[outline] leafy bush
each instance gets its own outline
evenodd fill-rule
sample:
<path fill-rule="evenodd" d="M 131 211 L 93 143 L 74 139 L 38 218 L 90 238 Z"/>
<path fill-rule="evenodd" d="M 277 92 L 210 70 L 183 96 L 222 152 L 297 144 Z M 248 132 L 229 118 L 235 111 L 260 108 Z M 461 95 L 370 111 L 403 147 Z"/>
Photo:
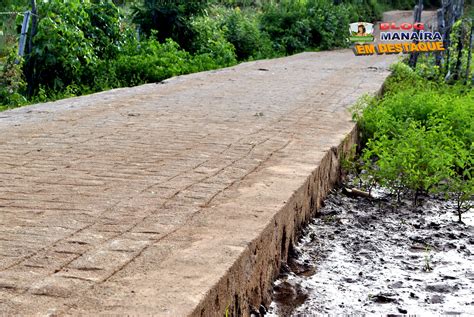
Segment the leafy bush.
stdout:
<path fill-rule="evenodd" d="M 387 10 L 391 6 L 382 1 L 372 0 L 363 0 L 361 1 L 349 1 L 350 7 L 350 13 L 351 13 L 350 17 L 352 22 L 359 21 L 366 21 L 368 22 L 381 21 L 383 12 Z M 413 9 L 411 6 L 409 9 Z"/>
<path fill-rule="evenodd" d="M 310 22 L 306 14 L 306 9 L 304 3 L 300 1 L 294 1 L 284 0 L 280 2 L 271 2 L 267 4 L 262 15 L 262 29 L 269 34 L 274 44 L 274 49 L 285 53 L 290 54 L 304 50 L 310 47 L 312 36 Z"/>
<path fill-rule="evenodd" d="M 472 199 L 474 192 L 472 177 L 474 154 L 474 91 L 463 85 L 450 86 L 446 84 L 427 81 L 406 65 L 396 64 L 393 69 L 393 74 L 387 81 L 387 89 L 383 98 L 364 99 L 365 107 L 357 106 L 354 114 L 364 135 L 366 146 L 362 152 L 363 167 L 367 169 L 368 179 L 375 180 L 380 184 L 390 189 L 399 197 L 405 191 L 413 192 L 415 205 L 420 192 L 445 192 L 457 201 L 457 211 L 460 219 Z"/>
<path fill-rule="evenodd" d="M 224 30 L 217 19 L 213 19 L 208 16 L 201 16 L 193 18 L 191 25 L 196 34 L 192 49 L 197 54 L 205 54 L 212 58 L 216 63 L 226 67 L 237 63 L 236 57 L 235 48 L 226 38 Z"/>
<path fill-rule="evenodd" d="M 26 99 L 23 95 L 26 85 L 23 76 L 22 67 L 23 61 L 21 58 L 17 57 L 16 52 L 12 50 L 9 55 L 3 67 L 0 71 L 0 110 L 4 110 L 1 108 L 8 108 L 5 106 L 14 107 L 22 105 L 26 103 Z"/>
<path fill-rule="evenodd" d="M 357 22 L 350 19 L 351 14 L 350 10 L 353 9 L 357 11 L 360 7 L 354 7 L 342 5 L 334 5 L 328 1 L 308 0 L 307 8 L 310 17 L 312 34 L 311 42 L 313 47 L 319 47 L 323 49 L 326 49 L 338 47 L 343 47 L 347 45 L 346 40 L 347 27 L 350 22 Z M 373 21 L 366 17 L 363 17 L 358 20 Z"/>
<path fill-rule="evenodd" d="M 466 72 L 468 73 L 468 77 L 472 77 L 472 71 L 467 70 L 469 53 L 468 46 L 469 48 L 470 42 L 472 20 L 467 18 L 461 19 L 454 23 L 450 37 L 451 42 L 449 48 L 449 53 L 451 57 L 447 66 L 448 71 L 447 78 L 450 81 L 454 80 L 455 81 L 460 79 L 465 76 Z"/>
<path fill-rule="evenodd" d="M 134 16 L 133 21 L 140 26 L 141 31 L 147 36 L 151 35 L 153 31 L 159 31 L 154 33 L 157 39 L 162 42 L 169 38 L 173 39 L 183 47 L 189 51 L 196 34 L 190 24 L 190 20 L 193 16 L 200 15 L 209 4 L 209 0 L 195 0 L 191 1 L 185 0 L 144 0 L 142 6 L 138 6 L 134 8 Z"/>
<path fill-rule="evenodd" d="M 415 204 L 420 193 L 437 190 L 436 186 L 449 175 L 454 165 L 458 150 L 462 150 L 464 144 L 457 142 L 450 130 L 446 131 L 442 125 L 428 128 L 413 120 L 408 123 L 406 129 L 402 130 L 396 137 L 390 138 L 385 134 L 379 138 L 370 140 L 364 152 L 364 159 L 368 164 L 376 156 L 376 167 L 370 171 L 381 185 L 391 189 L 399 195 L 402 190 L 407 189 L 412 190 L 415 194 Z"/>
<path fill-rule="evenodd" d="M 454 134 L 458 138 L 467 143 L 474 139 L 473 123 L 472 119 L 474 112 L 473 106 L 474 102 L 472 90 L 460 85 L 452 86 L 440 84 L 425 80 L 406 65 L 400 63 L 393 66 L 393 73 L 386 82 L 385 98 L 378 100 L 371 100 L 359 118 L 359 122 L 364 134 L 368 138 L 376 138 L 381 135 L 387 135 L 391 137 L 395 137 L 405 130 L 410 120 L 419 122 L 429 128 L 439 123 L 434 118 L 443 118 L 443 122 Z"/>
<path fill-rule="evenodd" d="M 152 82 L 158 82 L 174 76 L 213 69 L 229 65 L 236 62 L 231 50 L 226 51 L 225 54 L 219 57 L 208 53 L 204 53 L 197 55 L 193 55 L 186 51 L 181 49 L 177 43 L 170 39 L 164 43 L 160 43 L 155 40 L 152 38 L 141 42 L 136 46 L 129 46 L 124 53 L 112 62 L 111 68 L 116 77 L 119 82 L 119 86 L 129 86 Z"/>
<path fill-rule="evenodd" d="M 79 0 L 71 0 L 66 7 L 61 0 L 53 0 L 46 2 L 41 2 L 38 7 L 38 11 L 42 18 L 39 20 L 37 33 L 32 40 L 34 49 L 28 57 L 28 64 L 33 68 L 28 70 L 33 74 L 29 83 L 31 91 L 36 92 L 40 85 L 54 91 L 60 91 L 71 85 L 77 85 L 93 87 L 99 70 L 104 70 L 101 66 L 101 60 L 112 59 L 116 57 L 126 39 L 126 33 L 120 29 L 120 14 L 114 5 L 110 3 L 83 3 Z"/>
<path fill-rule="evenodd" d="M 128 34 L 124 34 L 125 29 L 121 22 L 122 17 L 118 8 L 112 2 L 98 2 L 84 7 L 89 19 L 84 30 L 84 32 L 86 37 L 91 40 L 93 45 L 96 56 L 101 59 L 113 59 L 120 53 L 120 49 L 131 36 Z"/>
<path fill-rule="evenodd" d="M 333 2 L 325 0 L 313 0 L 299 1 L 283 0 L 278 2 L 270 2 L 264 8 L 261 20 L 263 30 L 269 34 L 274 44 L 275 49 L 289 54 L 315 48 L 327 49 L 337 47 L 343 47 L 347 45 L 346 40 L 347 26 L 350 22 L 354 22 L 360 20 L 372 21 L 372 17 L 362 14 L 360 17 L 357 13 L 361 8 L 360 4 L 354 5 L 348 4 L 334 5 Z"/>
<path fill-rule="evenodd" d="M 188 64 L 191 59 L 191 55 L 187 52 L 179 49 L 179 45 L 172 40 L 168 40 L 164 43 L 160 43 L 152 39 L 143 42 L 133 50 L 128 50 L 126 54 L 119 56 L 113 63 L 113 67 L 116 75 L 120 80 L 121 85 L 128 86 L 149 82 L 158 82 L 170 77 L 189 72 L 188 70 Z"/>
<path fill-rule="evenodd" d="M 223 25 L 223 29 L 227 40 L 234 45 L 237 57 L 241 60 L 255 59 L 265 57 L 270 57 L 274 55 L 272 47 L 272 43 L 268 35 L 260 30 L 260 24 L 258 16 L 250 11 L 242 11 L 238 8 L 227 11 L 227 12 L 224 18 Z"/>

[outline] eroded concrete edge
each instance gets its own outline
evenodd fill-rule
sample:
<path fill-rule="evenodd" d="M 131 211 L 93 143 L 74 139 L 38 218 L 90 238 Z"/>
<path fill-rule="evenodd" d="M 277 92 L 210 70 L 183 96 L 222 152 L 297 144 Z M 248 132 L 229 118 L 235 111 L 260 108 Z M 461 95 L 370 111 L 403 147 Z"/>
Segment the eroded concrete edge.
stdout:
<path fill-rule="evenodd" d="M 301 187 L 296 190 L 284 206 L 274 216 L 272 220 L 248 246 L 220 280 L 204 297 L 192 312 L 191 316 L 223 316 L 227 310 L 230 316 L 249 316 L 253 310 L 257 312 L 261 304 L 267 307 L 271 303 L 272 283 L 279 274 L 281 264 L 287 260 L 290 249 L 303 225 L 307 223 L 319 210 L 324 199 L 329 192 L 340 179 L 340 162 L 343 153 L 348 153 L 352 147 L 358 140 L 358 130 L 355 123 L 351 130 L 339 146 L 329 149 Z"/>

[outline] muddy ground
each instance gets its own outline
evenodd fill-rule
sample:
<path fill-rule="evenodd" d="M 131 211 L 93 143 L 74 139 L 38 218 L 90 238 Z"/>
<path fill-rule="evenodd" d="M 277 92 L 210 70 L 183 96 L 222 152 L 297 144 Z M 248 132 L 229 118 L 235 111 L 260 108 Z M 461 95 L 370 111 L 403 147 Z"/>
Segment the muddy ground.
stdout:
<path fill-rule="evenodd" d="M 294 248 L 293 255 L 283 269 L 280 278 L 275 282 L 274 299 L 267 316 L 295 316 L 319 314 L 394 315 L 474 315 L 474 230 L 473 211 L 464 215 L 464 224 L 460 224 L 452 211 L 453 203 L 432 197 L 425 197 L 421 207 L 413 207 L 411 201 L 402 201 L 398 208 L 391 207 L 391 197 L 381 191 L 376 193 L 377 199 L 359 198 L 349 198 L 339 189 L 332 192 L 326 200 L 321 212 L 304 230 L 298 244 Z"/>

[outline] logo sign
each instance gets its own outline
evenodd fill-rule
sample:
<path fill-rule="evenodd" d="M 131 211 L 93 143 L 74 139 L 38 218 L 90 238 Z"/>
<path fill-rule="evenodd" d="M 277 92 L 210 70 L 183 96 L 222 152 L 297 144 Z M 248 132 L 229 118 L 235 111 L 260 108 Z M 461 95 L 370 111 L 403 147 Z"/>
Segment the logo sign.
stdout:
<path fill-rule="evenodd" d="M 384 22 L 379 24 L 380 36 L 377 43 L 367 43 L 374 40 L 373 33 L 371 41 L 364 39 L 369 35 L 368 28 L 363 29 L 367 23 L 359 22 L 350 24 L 351 34 L 351 41 L 355 43 L 353 50 L 356 56 L 364 55 L 399 54 L 441 52 L 445 50 L 442 35 L 438 32 L 432 31 L 428 31 L 425 27 L 424 23 L 403 23 L 398 25 L 394 22 Z M 370 29 L 373 32 L 373 24 Z"/>
<path fill-rule="evenodd" d="M 349 40 L 354 43 L 374 42 L 374 25 L 370 23 L 364 22 L 356 22 L 358 23 L 353 23 L 349 25 L 349 29 L 350 35 Z"/>

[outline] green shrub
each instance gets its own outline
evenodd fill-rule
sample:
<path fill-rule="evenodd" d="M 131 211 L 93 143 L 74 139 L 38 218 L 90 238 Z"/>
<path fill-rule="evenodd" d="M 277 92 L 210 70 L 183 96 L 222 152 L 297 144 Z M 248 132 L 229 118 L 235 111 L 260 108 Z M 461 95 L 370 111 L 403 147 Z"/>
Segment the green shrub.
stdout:
<path fill-rule="evenodd" d="M 355 21 L 350 21 L 350 6 L 344 5 L 333 5 L 333 3 L 329 1 L 308 0 L 307 5 L 307 11 L 309 14 L 311 29 L 311 46 L 326 49 L 338 47 L 343 47 L 347 46 L 346 37 L 348 30 L 348 24 Z"/>
<path fill-rule="evenodd" d="M 125 53 L 113 61 L 113 69 L 122 86 L 130 86 L 150 82 L 158 82 L 170 77 L 182 74 L 187 72 L 187 63 L 192 59 L 189 53 L 179 49 L 179 45 L 171 39 L 164 43 L 160 43 L 153 39 L 141 42 L 139 46 L 130 49 Z"/>
<path fill-rule="evenodd" d="M 193 43 L 192 50 L 198 55 L 205 54 L 212 58 L 215 62 L 223 67 L 233 65 L 237 63 L 236 57 L 235 48 L 226 38 L 225 31 L 221 26 L 218 20 L 207 16 L 194 17 L 191 23 L 192 27 L 196 35 Z"/>
<path fill-rule="evenodd" d="M 449 65 L 446 66 L 448 70 L 447 77 L 448 81 L 456 81 L 465 77 L 467 71 L 468 75 L 467 81 L 473 74 L 473 70 L 467 70 L 469 53 L 468 47 L 470 43 L 471 29 L 472 23 L 471 19 L 465 18 L 466 19 L 461 19 L 454 23 L 450 37 L 450 44 L 448 49 L 450 54 Z"/>
<path fill-rule="evenodd" d="M 354 116 L 361 128 L 366 146 L 362 152 L 363 167 L 367 169 L 367 179 L 373 180 L 390 189 L 399 197 L 405 190 L 414 193 L 416 205 L 418 195 L 423 192 L 444 192 L 457 201 L 456 211 L 459 216 L 468 209 L 469 203 L 473 196 L 473 187 L 472 174 L 474 153 L 474 91 L 467 86 L 461 85 L 450 85 L 428 81 L 404 64 L 398 64 L 393 67 L 393 74 L 389 77 L 383 98 L 365 98 L 355 108 Z"/>
<path fill-rule="evenodd" d="M 275 54 L 272 51 L 272 43 L 268 35 L 260 30 L 260 24 L 258 16 L 250 11 L 242 11 L 238 8 L 228 11 L 226 16 L 224 17 L 223 28 L 227 40 L 234 45 L 237 56 L 239 60 L 257 59 L 260 58 L 270 57 Z"/>
<path fill-rule="evenodd" d="M 144 0 L 142 5 L 134 8 L 133 21 L 140 26 L 141 31 L 148 37 L 152 34 L 152 31 L 158 31 L 153 33 L 160 42 L 164 42 L 170 37 L 182 47 L 189 51 L 196 35 L 190 23 L 190 19 L 194 16 L 200 15 L 209 5 L 209 0 L 195 0 L 191 1 L 185 0 Z"/>
<path fill-rule="evenodd" d="M 2 69 L 0 69 L 0 110 L 3 110 L 7 108 L 20 106 L 26 103 L 26 99 L 23 95 L 26 87 L 26 84 L 24 80 L 22 69 L 23 60 L 17 56 L 15 51 L 12 50 L 9 55 Z"/>
<path fill-rule="evenodd" d="M 380 1 L 374 0 L 363 0 L 361 1 L 349 1 L 350 14 L 351 22 L 356 22 L 360 21 L 371 22 L 380 21 L 382 18 L 383 12 L 387 9 L 388 5 L 384 4 Z"/>
<path fill-rule="evenodd" d="M 401 190 L 407 189 L 415 192 L 415 204 L 419 194 L 423 192 L 438 191 L 440 182 L 453 174 L 458 153 L 463 150 L 464 144 L 458 141 L 451 131 L 445 129 L 445 125 L 433 126 L 427 128 L 418 121 L 412 120 L 394 137 L 390 138 L 385 134 L 376 139 L 371 139 L 364 150 L 364 157 L 368 167 L 373 159 L 377 159 L 376 164 L 370 171 L 382 186 L 393 189 L 398 195 Z"/>
<path fill-rule="evenodd" d="M 93 88 L 97 85 L 98 78 L 103 77 L 104 61 L 114 59 L 120 52 L 122 47 L 127 41 L 130 34 L 121 29 L 121 17 L 117 8 L 111 3 L 84 3 L 79 0 L 71 0 L 66 7 L 63 2 L 58 0 L 51 0 L 47 2 L 39 2 L 38 11 L 41 17 L 39 21 L 37 34 L 33 38 L 33 50 L 28 57 L 28 64 L 31 68 L 26 71 L 31 74 L 29 81 L 30 91 L 35 94 L 40 86 L 58 93 L 71 85 L 76 85 Z M 97 87 L 107 87 L 107 84 L 101 83 Z"/>
<path fill-rule="evenodd" d="M 274 49 L 288 54 L 303 51 L 310 47 L 311 39 L 312 38 L 310 22 L 306 14 L 305 4 L 301 1 L 282 0 L 281 2 L 270 2 L 264 8 L 261 20 L 263 30 L 269 34 L 274 44 Z"/>
<path fill-rule="evenodd" d="M 276 50 L 291 54 L 310 49 L 326 49 L 347 46 L 346 38 L 348 23 L 360 20 L 358 16 L 354 18 L 354 13 L 361 9 L 360 5 L 343 4 L 335 5 L 331 1 L 323 0 L 313 0 L 299 1 L 284 0 L 277 2 L 271 2 L 264 6 L 261 20 L 263 30 L 269 34 L 273 42 Z M 370 17 L 364 16 L 362 20 L 370 19 Z"/>
<path fill-rule="evenodd" d="M 149 39 L 141 42 L 136 46 L 129 46 L 124 53 L 115 60 L 112 61 L 111 69 L 119 82 L 119 86 L 131 86 L 145 83 L 158 82 L 174 76 L 213 69 L 230 65 L 236 61 L 230 49 L 223 55 L 218 58 L 210 53 L 205 53 L 193 55 L 186 51 L 181 49 L 177 43 L 170 39 L 163 43 L 156 41 L 153 36 Z"/>
<path fill-rule="evenodd" d="M 399 63 L 393 67 L 393 73 L 386 81 L 385 97 L 380 100 L 369 100 L 367 105 L 359 119 L 359 123 L 366 138 L 375 138 L 380 135 L 396 136 L 406 129 L 407 122 L 414 120 L 429 128 L 435 124 L 434 118 L 443 118 L 443 123 L 453 131 L 454 135 L 466 143 L 474 139 L 474 123 L 473 119 L 474 113 L 474 94 L 472 90 L 460 85 L 451 86 L 428 81 L 424 79 L 406 65 Z"/>

